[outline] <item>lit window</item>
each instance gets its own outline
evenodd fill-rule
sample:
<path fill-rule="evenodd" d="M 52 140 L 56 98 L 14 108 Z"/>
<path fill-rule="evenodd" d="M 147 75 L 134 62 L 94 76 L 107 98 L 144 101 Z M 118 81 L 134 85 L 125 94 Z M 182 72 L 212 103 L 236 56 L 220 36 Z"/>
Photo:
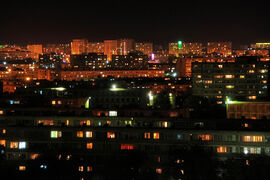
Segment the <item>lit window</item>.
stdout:
<path fill-rule="evenodd" d="M 47 126 L 48 125 L 53 126 L 54 124 L 53 120 L 38 120 L 37 122 L 38 124 L 42 124 Z"/>
<path fill-rule="evenodd" d="M 2 110 L 0 110 L 0 115 L 4 114 L 4 111 Z"/>
<path fill-rule="evenodd" d="M 144 133 L 144 138 L 146 139 L 150 139 L 151 137 L 151 133 Z"/>
<path fill-rule="evenodd" d="M 3 129 L 2 132 L 4 134 L 6 134 L 6 129 Z"/>
<path fill-rule="evenodd" d="M 26 166 L 19 166 L 19 171 L 25 171 L 26 170 Z"/>
<path fill-rule="evenodd" d="M 212 140 L 212 136 L 207 134 L 205 135 L 198 135 L 199 139 L 201 139 L 203 141 L 207 141 Z"/>
<path fill-rule="evenodd" d="M 77 137 L 82 138 L 83 138 L 83 131 L 77 131 Z"/>
<path fill-rule="evenodd" d="M 227 152 L 226 146 L 220 146 L 218 147 L 217 148 L 217 152 L 219 153 L 223 153 Z"/>
<path fill-rule="evenodd" d="M 6 145 L 6 140 L 0 140 L 0 146 L 1 146 L 5 147 Z"/>
<path fill-rule="evenodd" d="M 10 142 L 10 147 L 11 149 L 15 149 L 18 148 L 18 142 Z"/>
<path fill-rule="evenodd" d="M 230 89 L 234 88 L 234 85 L 226 85 L 226 88 Z"/>
<path fill-rule="evenodd" d="M 60 131 L 51 131 L 51 138 L 58 138 L 62 137 L 62 132 Z"/>
<path fill-rule="evenodd" d="M 234 78 L 234 75 L 225 75 L 225 78 Z"/>
<path fill-rule="evenodd" d="M 219 67 L 220 69 L 223 68 L 223 65 L 218 65 L 218 69 Z"/>
<path fill-rule="evenodd" d="M 54 99 L 51 104 L 54 105 L 56 104 L 56 101 Z"/>
<path fill-rule="evenodd" d="M 159 133 L 153 133 L 153 139 L 159 139 L 160 137 L 159 138 Z"/>
<path fill-rule="evenodd" d="M 243 141 L 246 142 L 262 142 L 263 141 L 263 137 L 261 136 L 243 136 Z"/>
<path fill-rule="evenodd" d="M 109 111 L 109 116 L 117 116 L 117 111 Z"/>
<path fill-rule="evenodd" d="M 201 78 L 201 75 L 197 75 L 197 78 Z"/>
<path fill-rule="evenodd" d="M 87 172 L 91 172 L 92 170 L 92 166 L 87 166 Z"/>
<path fill-rule="evenodd" d="M 134 145 L 128 144 L 121 144 L 121 150 L 133 150 L 134 149 Z"/>
<path fill-rule="evenodd" d="M 115 138 L 115 133 L 113 132 L 107 132 L 107 138 L 111 139 Z"/>
<path fill-rule="evenodd" d="M 78 171 L 83 172 L 84 168 L 83 166 L 79 166 L 78 169 Z"/>
<path fill-rule="evenodd" d="M 252 73 L 251 74 L 255 72 L 254 70 L 249 70 L 248 73 Z"/>
<path fill-rule="evenodd" d="M 249 96 L 249 99 L 256 99 L 256 96 Z"/>
<path fill-rule="evenodd" d="M 69 126 L 70 125 L 70 121 L 68 120 L 66 120 L 66 126 Z"/>
<path fill-rule="evenodd" d="M 93 143 L 87 143 L 86 145 L 87 149 L 93 149 Z"/>
<path fill-rule="evenodd" d="M 39 157 L 39 154 L 38 154 L 34 153 L 36 154 L 31 154 L 30 157 L 30 159 L 34 160 Z"/>
<path fill-rule="evenodd" d="M 92 131 L 86 131 L 85 134 L 86 139 L 87 138 L 91 138 L 92 136 Z"/>
<path fill-rule="evenodd" d="M 160 168 L 156 168 L 156 173 L 158 174 L 162 174 L 162 169 Z"/>
<path fill-rule="evenodd" d="M 245 75 L 240 75 L 241 80 L 242 79 L 245 78 Z"/>
<path fill-rule="evenodd" d="M 19 142 L 19 149 L 26 149 L 26 142 Z"/>

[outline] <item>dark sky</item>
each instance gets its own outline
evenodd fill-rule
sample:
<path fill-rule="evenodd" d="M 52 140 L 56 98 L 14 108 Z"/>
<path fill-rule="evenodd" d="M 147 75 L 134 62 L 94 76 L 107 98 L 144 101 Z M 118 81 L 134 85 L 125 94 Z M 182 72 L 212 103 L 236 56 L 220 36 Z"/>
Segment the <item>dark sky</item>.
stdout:
<path fill-rule="evenodd" d="M 232 41 L 234 46 L 261 41 L 270 41 L 270 31 L 268 6 L 262 2 L 254 1 L 252 4 L 247 1 L 217 1 L 213 2 L 207 1 L 196 2 L 196 1 L 168 0 L 158 1 L 140 0 L 126 1 L 122 0 L 106 1 L 102 0 L 96 1 L 91 0 L 85 1 L 74 0 L 70 2 L 67 0 L 65 2 L 53 1 L 22 1 L 17 3 L 12 1 L 1 8 L 0 44 L 9 43 L 27 44 L 28 43 L 45 43 L 70 42 L 72 38 L 87 38 L 91 41 L 97 41 L 106 39 L 127 38 L 133 38 L 139 41 L 152 41 L 158 44 L 166 44 L 171 41 L 183 40 L 187 42 L 200 41 L 198 42 L 217 41 Z"/>

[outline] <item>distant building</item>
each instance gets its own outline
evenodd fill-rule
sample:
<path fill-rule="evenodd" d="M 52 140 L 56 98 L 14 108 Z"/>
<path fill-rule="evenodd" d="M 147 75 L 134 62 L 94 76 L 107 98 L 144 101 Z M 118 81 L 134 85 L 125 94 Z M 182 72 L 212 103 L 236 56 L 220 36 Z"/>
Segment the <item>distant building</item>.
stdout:
<path fill-rule="evenodd" d="M 256 44 L 251 44 L 250 47 L 254 49 L 270 49 L 270 43 L 254 43 Z"/>
<path fill-rule="evenodd" d="M 241 57 L 237 58 L 235 62 L 196 62 L 192 63 L 192 78 L 193 84 L 192 88 L 193 92 L 193 95 L 206 97 L 211 98 L 216 100 L 218 104 L 225 103 L 226 98 L 230 98 L 234 100 L 247 100 L 252 101 L 265 99 L 269 95 L 268 91 L 269 85 L 268 87 L 269 62 L 262 62 L 256 57 L 248 56 L 250 57 Z"/>
<path fill-rule="evenodd" d="M 38 59 L 40 54 L 43 54 L 42 45 L 40 44 L 36 44 L 34 45 L 27 45 L 27 49 L 31 52 L 32 52 L 32 58 L 36 59 L 37 60 Z"/>
<path fill-rule="evenodd" d="M 112 55 L 117 55 L 117 40 L 105 40 L 104 43 L 104 54 L 107 55 L 107 58 L 110 62 L 112 58 Z"/>
<path fill-rule="evenodd" d="M 131 52 L 135 50 L 135 40 L 133 39 L 118 39 L 117 42 L 117 55 L 126 55 Z"/>
<path fill-rule="evenodd" d="M 73 41 L 72 39 L 71 46 L 71 54 L 73 55 L 86 54 L 88 49 L 88 40 L 86 39 L 74 39 Z"/>
<path fill-rule="evenodd" d="M 138 51 L 142 52 L 144 54 L 148 55 L 149 58 L 152 54 L 153 52 L 153 43 L 141 42 L 139 43 L 138 41 L 135 45 L 135 50 Z"/>
<path fill-rule="evenodd" d="M 69 44 L 45 44 L 47 45 L 43 45 L 43 53 L 46 54 L 50 54 L 52 53 L 64 55 L 70 55 L 71 53 L 71 45 Z"/>
<path fill-rule="evenodd" d="M 147 55 L 138 53 L 130 53 L 127 55 L 113 55 L 112 57 L 112 61 L 110 62 L 112 70 L 113 69 L 148 69 L 148 61 L 149 59 Z"/>
<path fill-rule="evenodd" d="M 104 42 L 88 42 L 88 48 L 87 52 L 90 53 L 104 53 Z"/>
<path fill-rule="evenodd" d="M 99 53 L 88 53 L 90 54 L 76 55 L 71 55 L 71 66 L 78 69 L 87 69 L 91 70 L 104 69 L 109 68 L 109 65 L 107 60 L 107 56 L 103 54 Z"/>
<path fill-rule="evenodd" d="M 207 45 L 207 53 L 210 54 L 214 53 L 219 54 L 224 56 L 228 56 L 232 55 L 232 43 L 230 42 L 208 42 Z"/>

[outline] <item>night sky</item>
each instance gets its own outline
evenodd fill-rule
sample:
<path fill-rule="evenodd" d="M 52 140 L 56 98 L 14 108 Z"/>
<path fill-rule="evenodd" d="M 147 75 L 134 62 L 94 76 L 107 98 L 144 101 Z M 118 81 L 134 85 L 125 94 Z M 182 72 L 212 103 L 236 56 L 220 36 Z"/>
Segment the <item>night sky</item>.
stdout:
<path fill-rule="evenodd" d="M 244 44 L 255 42 L 270 42 L 270 31 L 268 6 L 262 2 L 249 3 L 248 1 L 216 1 L 216 3 L 204 1 L 198 3 L 195 1 L 168 0 L 151 2 L 147 0 L 141 1 L 137 0 L 131 1 L 108 1 L 100 0 L 96 2 L 88 1 L 77 1 L 71 2 L 65 0 L 62 4 L 48 1 L 34 2 L 28 1 L 12 2 L 1 7 L 1 13 L 0 44 L 11 43 L 23 44 L 32 43 L 46 43 L 69 42 L 74 38 L 86 38 L 90 41 L 102 41 L 105 39 L 128 38 L 133 38 L 139 41 L 152 41 L 157 44 L 165 45 L 169 42 L 173 41 L 182 40 L 187 42 L 228 41 L 232 41 L 234 47 Z"/>

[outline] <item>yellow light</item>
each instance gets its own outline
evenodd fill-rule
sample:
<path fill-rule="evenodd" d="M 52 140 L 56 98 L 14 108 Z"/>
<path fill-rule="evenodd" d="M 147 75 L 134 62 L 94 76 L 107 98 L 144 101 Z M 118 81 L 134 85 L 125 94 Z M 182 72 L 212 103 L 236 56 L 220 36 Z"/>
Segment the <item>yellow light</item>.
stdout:
<path fill-rule="evenodd" d="M 30 77 L 26 77 L 25 79 L 26 81 L 30 81 L 32 79 Z"/>

